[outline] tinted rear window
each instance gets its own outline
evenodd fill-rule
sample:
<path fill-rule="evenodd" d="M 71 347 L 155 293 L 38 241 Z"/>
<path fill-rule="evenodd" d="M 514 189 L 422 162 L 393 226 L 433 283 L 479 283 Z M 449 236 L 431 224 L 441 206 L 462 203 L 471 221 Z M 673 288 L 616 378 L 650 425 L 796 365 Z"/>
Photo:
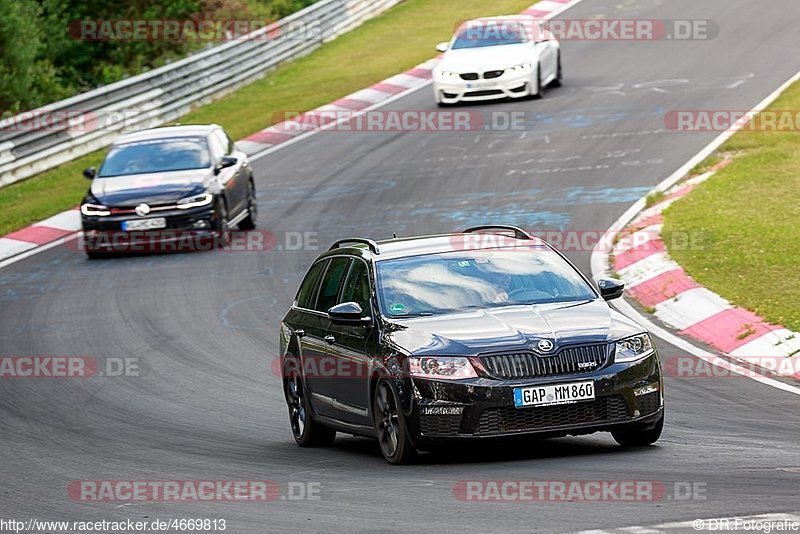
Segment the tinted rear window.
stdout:
<path fill-rule="evenodd" d="M 337 298 L 342 280 L 347 270 L 350 259 L 345 257 L 337 257 L 332 259 L 322 281 L 316 305 L 314 309 L 318 311 L 327 312 L 329 309 L 337 304 Z"/>
<path fill-rule="evenodd" d="M 320 261 L 311 268 L 307 274 L 299 289 L 296 301 L 298 307 L 309 309 L 311 309 L 316 295 L 316 290 L 319 278 L 327 262 L 325 261 Z"/>

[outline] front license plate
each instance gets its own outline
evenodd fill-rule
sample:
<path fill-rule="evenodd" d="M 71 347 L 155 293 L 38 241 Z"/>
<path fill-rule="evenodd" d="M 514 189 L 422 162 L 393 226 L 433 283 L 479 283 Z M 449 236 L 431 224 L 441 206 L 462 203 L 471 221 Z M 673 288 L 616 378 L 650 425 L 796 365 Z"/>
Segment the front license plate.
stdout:
<path fill-rule="evenodd" d="M 166 227 L 166 218 L 162 217 L 158 218 L 153 218 L 136 220 L 124 221 L 122 223 L 122 231 L 137 231 L 146 230 L 161 229 Z"/>
<path fill-rule="evenodd" d="M 569 383 L 528 387 L 518 388 L 514 388 L 514 403 L 517 408 L 532 406 L 542 406 L 562 404 L 569 404 L 581 401 L 595 399 L 594 381 L 582 381 Z"/>

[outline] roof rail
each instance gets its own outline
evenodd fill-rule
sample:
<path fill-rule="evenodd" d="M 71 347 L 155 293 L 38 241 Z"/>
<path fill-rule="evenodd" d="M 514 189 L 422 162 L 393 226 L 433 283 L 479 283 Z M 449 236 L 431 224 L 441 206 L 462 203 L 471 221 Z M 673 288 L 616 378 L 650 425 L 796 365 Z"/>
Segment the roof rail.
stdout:
<path fill-rule="evenodd" d="M 339 246 L 346 243 L 355 243 L 364 244 L 368 246 L 371 252 L 377 255 L 381 254 L 377 243 L 373 240 L 365 238 L 357 238 L 349 238 L 338 240 L 332 244 L 329 250 L 333 250 L 341 247 Z"/>
<path fill-rule="evenodd" d="M 533 240 L 532 236 L 524 230 L 518 227 L 509 225 L 482 225 L 468 228 L 462 231 L 462 233 L 473 233 L 488 230 L 498 230 L 513 231 L 515 239 L 526 240 Z"/>

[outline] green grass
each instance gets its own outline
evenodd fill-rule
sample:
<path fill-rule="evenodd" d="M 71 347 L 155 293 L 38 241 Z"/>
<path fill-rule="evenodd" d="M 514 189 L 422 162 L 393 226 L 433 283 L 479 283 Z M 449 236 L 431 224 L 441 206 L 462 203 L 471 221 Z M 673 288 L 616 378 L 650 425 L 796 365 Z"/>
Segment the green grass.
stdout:
<path fill-rule="evenodd" d="M 800 228 L 800 203 L 797 198 L 800 187 L 800 132 L 758 132 L 745 130 L 734 135 L 719 151 L 736 154 L 733 161 L 685 198 L 672 205 L 665 213 L 664 239 L 667 244 L 680 241 L 671 239 L 674 234 L 696 232 L 705 237 L 702 248 L 670 248 L 670 253 L 698 282 L 740 306 L 752 310 L 772 323 L 781 324 L 793 330 L 800 330 Z M 800 84 L 795 84 L 769 108 L 776 110 L 800 110 Z"/>
<path fill-rule="evenodd" d="M 647 195 L 645 202 L 645 208 L 649 208 L 657 204 L 663 200 L 666 196 L 663 191 L 656 191 Z"/>
<path fill-rule="evenodd" d="M 217 101 L 194 110 L 180 119 L 181 123 L 218 123 L 225 127 L 234 139 L 240 139 L 273 123 L 273 117 L 287 111 L 307 111 L 406 70 L 436 55 L 435 44 L 449 38 L 457 22 L 472 17 L 516 13 L 532 4 L 534 0 L 462 0 L 455 2 L 444 0 L 407 0 L 382 15 L 329 43 L 307 56 L 283 65 L 263 78 Z M 102 150 L 18 183 L 0 189 L 0 236 L 74 206 L 81 200 L 88 184 L 81 170 L 102 160 Z"/>

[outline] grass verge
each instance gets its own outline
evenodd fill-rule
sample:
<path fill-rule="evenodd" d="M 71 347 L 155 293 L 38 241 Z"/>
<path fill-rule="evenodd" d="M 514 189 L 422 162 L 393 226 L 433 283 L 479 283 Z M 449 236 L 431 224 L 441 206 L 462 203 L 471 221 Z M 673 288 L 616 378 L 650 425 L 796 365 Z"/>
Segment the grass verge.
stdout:
<path fill-rule="evenodd" d="M 742 307 L 752 310 L 772 323 L 781 324 L 795 331 L 800 331 L 800 229 L 800 203 L 797 198 L 800 187 L 800 132 L 792 131 L 773 132 L 744 130 L 734 135 L 719 151 L 735 154 L 733 162 L 720 171 L 690 194 L 672 205 L 665 213 L 664 243 L 682 243 L 678 235 L 700 235 L 702 246 L 687 248 L 670 247 L 669 253 L 699 283 Z M 800 82 L 789 88 L 768 110 L 800 110 Z M 719 161 L 716 154 L 711 161 Z"/>
<path fill-rule="evenodd" d="M 434 56 L 436 43 L 448 39 L 458 21 L 479 16 L 516 13 L 531 5 L 534 0 L 461 0 L 455 3 L 447 0 L 407 0 L 378 17 L 329 43 L 307 56 L 283 65 L 263 78 L 217 101 L 194 110 L 179 120 L 183 123 L 204 123 L 215 122 L 225 127 L 234 139 L 240 139 L 271 124 L 279 112 L 310 110 L 408 69 Z M 82 170 L 101 161 L 104 152 L 98 151 L 26 180 L 0 189 L 0 236 L 76 205 L 81 199 L 87 187 L 86 179 L 82 177 Z"/>

